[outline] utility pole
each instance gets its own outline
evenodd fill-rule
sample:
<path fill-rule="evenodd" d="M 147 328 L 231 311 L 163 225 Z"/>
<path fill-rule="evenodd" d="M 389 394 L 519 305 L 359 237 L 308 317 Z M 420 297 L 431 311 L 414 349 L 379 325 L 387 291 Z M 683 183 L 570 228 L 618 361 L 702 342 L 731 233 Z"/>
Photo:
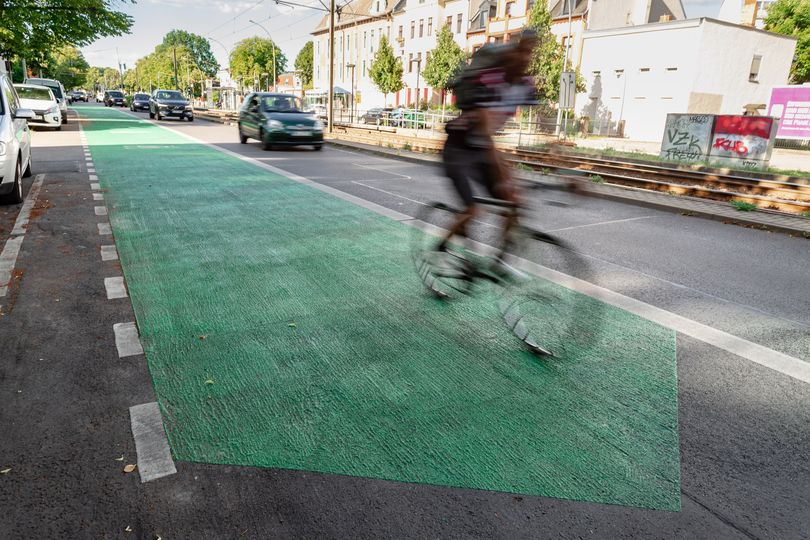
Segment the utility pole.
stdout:
<path fill-rule="evenodd" d="M 175 90 L 179 90 L 179 83 L 177 66 L 176 47 L 173 47 L 173 56 L 174 70 L 174 74 Z"/>
<path fill-rule="evenodd" d="M 354 63 L 348 63 L 346 66 L 351 69 L 351 100 L 350 119 L 350 123 L 354 123 L 354 119 L 355 101 L 356 103 L 355 94 L 355 67 L 356 67 Z"/>
<path fill-rule="evenodd" d="M 568 4 L 568 31 L 564 54 L 564 62 L 562 68 L 561 79 L 562 81 L 562 74 L 567 70 L 569 51 L 571 46 L 572 22 L 572 0 L 566 0 Z M 558 100 L 558 111 L 556 125 L 556 135 L 559 136 L 562 121 L 563 103 L 563 96 L 561 93 Z M 567 114 L 566 119 L 567 121 Z"/>
<path fill-rule="evenodd" d="M 333 133 L 333 108 L 334 86 L 334 52 L 335 39 L 334 35 L 335 11 L 335 0 L 330 0 L 329 25 L 329 58 L 328 81 L 328 105 L 327 114 L 328 132 Z"/>
<path fill-rule="evenodd" d="M 122 67 L 118 50 L 118 47 L 116 47 L 116 54 L 117 58 L 118 66 L 120 81 L 120 88 L 123 88 L 123 74 Z"/>

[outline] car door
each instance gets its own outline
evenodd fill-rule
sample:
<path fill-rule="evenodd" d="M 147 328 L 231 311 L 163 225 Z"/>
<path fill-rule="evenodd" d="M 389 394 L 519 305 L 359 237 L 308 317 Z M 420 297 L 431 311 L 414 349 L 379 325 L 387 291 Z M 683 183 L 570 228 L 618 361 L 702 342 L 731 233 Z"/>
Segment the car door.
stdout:
<path fill-rule="evenodd" d="M 19 99 L 8 78 L 4 77 L 0 79 L 0 87 L 5 95 L 8 106 L 16 143 L 22 157 L 21 167 L 25 170 L 30 158 L 30 135 L 27 120 L 16 118 L 17 111 L 20 107 Z"/>
<path fill-rule="evenodd" d="M 249 135 L 250 136 L 255 138 L 259 136 L 260 122 L 259 124 L 260 106 L 260 101 L 258 95 L 253 95 L 249 100 L 246 111 L 246 116 L 248 129 L 246 130 Z"/>

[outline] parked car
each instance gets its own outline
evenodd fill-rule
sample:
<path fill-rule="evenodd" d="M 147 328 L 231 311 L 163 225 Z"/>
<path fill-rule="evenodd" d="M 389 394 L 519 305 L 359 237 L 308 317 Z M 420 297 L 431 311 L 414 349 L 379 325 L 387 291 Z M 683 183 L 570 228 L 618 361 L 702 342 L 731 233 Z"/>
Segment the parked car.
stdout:
<path fill-rule="evenodd" d="M 24 82 L 24 84 L 30 84 L 48 87 L 53 93 L 59 104 L 62 117 L 62 124 L 67 124 L 68 119 L 67 118 L 67 94 L 61 82 L 53 79 L 33 78 L 27 78 Z"/>
<path fill-rule="evenodd" d="M 88 97 L 87 93 L 83 90 L 74 90 L 69 93 L 74 103 L 80 101 L 84 102 L 88 102 Z"/>
<path fill-rule="evenodd" d="M 21 104 L 8 74 L 0 72 L 0 204 L 19 204 L 23 199 L 22 177 L 31 175 L 32 162 L 31 149 L 31 139 L 27 121 L 35 116 L 32 110 L 23 108 Z"/>
<path fill-rule="evenodd" d="M 361 115 L 359 119 L 361 123 L 367 124 L 382 125 L 386 124 L 390 119 L 391 114 L 395 110 L 392 108 L 373 108 L 368 110 L 365 114 Z"/>
<path fill-rule="evenodd" d="M 159 89 L 154 91 L 149 101 L 149 116 L 158 120 L 168 117 L 174 117 L 180 120 L 186 119 L 190 122 L 194 120 L 193 107 L 189 101 L 178 91 L 174 90 L 163 90 Z"/>
<path fill-rule="evenodd" d="M 58 102 L 52 92 L 48 87 L 28 84 L 15 84 L 14 87 L 20 101 L 22 107 L 33 111 L 34 117 L 28 120 L 28 124 L 53 128 L 57 130 L 61 130 L 62 121 L 61 112 Z"/>
<path fill-rule="evenodd" d="M 276 145 L 285 146 L 312 145 L 316 150 L 321 150 L 323 143 L 323 123 L 311 112 L 305 112 L 301 99 L 289 94 L 267 93 L 252 93 L 247 96 L 239 113 L 238 130 L 240 143 L 245 144 L 249 138 L 259 140 L 266 151 Z"/>
<path fill-rule="evenodd" d="M 103 102 L 104 96 L 104 92 L 100 91 L 98 91 L 95 96 L 96 102 L 100 103 Z"/>
<path fill-rule="evenodd" d="M 103 99 L 105 106 L 109 107 L 118 106 L 125 106 L 125 97 L 123 92 L 118 90 L 109 90 L 105 92 Z"/>
<path fill-rule="evenodd" d="M 327 106 L 320 104 L 314 104 L 306 111 L 312 113 L 316 117 L 322 119 L 327 119 Z"/>
<path fill-rule="evenodd" d="M 130 105 L 130 111 L 137 111 L 144 110 L 149 111 L 150 98 L 149 94 L 143 93 L 135 93 L 132 97 Z"/>

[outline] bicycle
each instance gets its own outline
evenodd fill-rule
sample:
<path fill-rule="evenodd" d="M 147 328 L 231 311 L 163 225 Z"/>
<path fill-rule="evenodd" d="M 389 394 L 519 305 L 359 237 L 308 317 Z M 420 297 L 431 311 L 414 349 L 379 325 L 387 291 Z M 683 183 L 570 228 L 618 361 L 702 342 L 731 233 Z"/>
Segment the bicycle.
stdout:
<path fill-rule="evenodd" d="M 411 254 L 420 279 L 434 297 L 445 300 L 461 295 L 469 295 L 484 281 L 501 288 L 498 307 L 503 320 L 511 332 L 533 353 L 540 356 L 562 358 L 587 352 L 599 339 L 602 303 L 535 275 L 520 267 L 531 267 L 533 263 L 551 267 L 554 271 L 588 281 L 591 269 L 586 259 L 564 241 L 552 235 L 524 225 L 521 218 L 525 208 L 517 207 L 508 201 L 475 196 L 475 202 L 488 209 L 490 214 L 504 216 L 515 211 L 518 219 L 504 240 L 510 248 L 499 260 L 486 251 L 493 249 L 482 243 L 467 239 L 468 247 L 454 243 L 445 251 L 436 251 L 438 235 L 449 227 L 453 216 L 462 211 L 441 202 L 428 203 L 416 217 L 427 229 L 436 228 L 431 235 L 418 228 L 413 235 Z"/>

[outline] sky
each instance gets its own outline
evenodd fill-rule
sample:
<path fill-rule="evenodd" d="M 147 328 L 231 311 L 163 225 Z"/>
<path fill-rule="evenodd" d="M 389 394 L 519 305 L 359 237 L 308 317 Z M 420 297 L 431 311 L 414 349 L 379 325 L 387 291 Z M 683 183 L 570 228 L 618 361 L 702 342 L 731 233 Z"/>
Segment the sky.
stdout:
<path fill-rule="evenodd" d="M 312 9 L 279 5 L 272 0 L 137 0 L 137 4 L 126 4 L 121 9 L 134 17 L 134 22 L 131 33 L 123 36 L 101 39 L 81 50 L 90 65 L 116 68 L 119 61 L 129 67 L 134 65 L 137 59 L 151 53 L 171 29 L 182 29 L 211 39 L 212 51 L 222 67 L 228 65 L 228 53 L 239 40 L 255 36 L 267 37 L 265 31 L 250 22 L 251 19 L 263 25 L 287 57 L 287 69 L 292 69 L 295 57 L 306 42 L 311 38 L 310 34 L 325 12 Z M 682 0 L 688 18 L 717 16 L 722 0 Z M 321 7 L 319 0 L 296 0 L 295 3 Z"/>

